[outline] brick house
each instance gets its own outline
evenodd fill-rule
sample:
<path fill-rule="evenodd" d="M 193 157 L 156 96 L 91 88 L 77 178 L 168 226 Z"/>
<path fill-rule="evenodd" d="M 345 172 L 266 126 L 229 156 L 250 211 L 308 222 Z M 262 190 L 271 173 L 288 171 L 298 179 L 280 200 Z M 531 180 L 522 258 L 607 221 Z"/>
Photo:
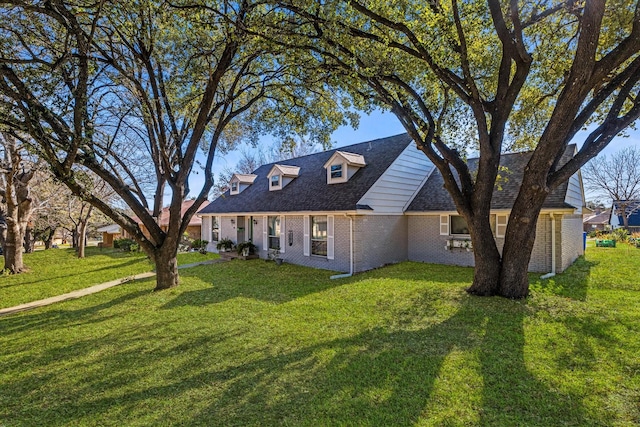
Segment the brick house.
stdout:
<path fill-rule="evenodd" d="M 407 260 L 457 265 L 473 265 L 473 256 L 463 218 L 458 215 L 451 199 L 442 186 L 442 178 L 439 172 L 422 152 L 418 151 L 408 135 L 402 134 L 261 166 L 251 174 L 235 174 L 230 181 L 230 190 L 198 212 L 202 219 L 202 239 L 209 241 L 208 251 L 216 251 L 216 242 L 222 238 L 229 238 L 236 243 L 250 240 L 258 246 L 260 258 L 266 258 L 270 251 L 287 262 L 318 268 L 353 273 Z M 530 269 L 535 272 L 564 271 L 582 252 L 582 209 L 585 200 L 579 173 L 548 197 L 540 218 Z M 495 192 L 492 220 L 498 245 L 502 245 L 510 208 L 519 187 L 521 172 L 529 157 L 529 153 L 507 154 L 502 157 L 508 176 Z M 468 163 L 473 168 L 474 160 Z"/>

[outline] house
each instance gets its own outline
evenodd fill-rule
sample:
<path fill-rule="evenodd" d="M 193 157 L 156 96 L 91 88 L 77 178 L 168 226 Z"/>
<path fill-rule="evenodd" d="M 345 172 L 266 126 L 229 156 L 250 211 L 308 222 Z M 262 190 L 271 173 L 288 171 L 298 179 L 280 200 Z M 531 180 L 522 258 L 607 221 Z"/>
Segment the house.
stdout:
<path fill-rule="evenodd" d="M 101 247 L 113 247 L 113 241 L 119 239 L 123 236 L 122 230 L 120 226 L 116 224 L 111 224 L 96 229 L 97 232 L 102 233 L 102 242 Z"/>
<path fill-rule="evenodd" d="M 624 220 L 626 215 L 628 222 L 628 230 L 632 232 L 636 232 L 640 231 L 640 200 L 614 200 L 610 211 L 609 224 L 613 229 L 623 227 L 625 223 Z"/>
<path fill-rule="evenodd" d="M 222 238 L 229 238 L 235 242 L 250 240 L 258 246 L 260 257 L 276 256 L 292 263 L 350 273 L 368 270 L 387 264 L 408 260 L 460 265 L 473 265 L 473 255 L 468 233 L 449 196 L 442 186 L 442 177 L 425 155 L 417 149 L 408 135 L 402 134 L 279 162 L 264 165 L 247 175 L 233 175 L 230 190 L 198 212 L 202 219 L 202 239 L 210 241 L 208 250 L 215 251 L 215 243 Z M 540 218 L 530 269 L 537 272 L 562 271 L 583 253 L 581 211 L 585 200 L 579 173 L 549 196 Z M 511 175 L 495 190 L 492 220 L 498 244 L 501 248 L 510 210 L 517 193 L 522 171 L 530 153 L 503 155 L 503 163 Z"/>
<path fill-rule="evenodd" d="M 609 227 L 609 225 L 611 214 L 611 209 L 606 209 L 597 213 L 593 213 L 587 216 L 583 219 L 583 229 L 585 232 L 598 231 L 603 231 Z"/>
<path fill-rule="evenodd" d="M 202 226 L 202 219 L 197 215 L 193 215 L 187 227 L 186 232 L 191 240 L 200 239 L 202 232 L 201 228 Z M 161 211 L 157 221 L 158 224 L 163 231 L 167 231 L 169 220 L 169 208 L 165 207 Z M 183 216 L 189 207 L 191 207 L 195 201 L 194 199 L 184 201 L 181 206 L 181 216 Z M 133 219 L 137 221 L 139 226 L 144 234 L 148 235 L 146 228 L 138 218 L 134 216 Z M 209 202 L 205 201 L 201 206 L 201 208 L 206 207 Z"/>

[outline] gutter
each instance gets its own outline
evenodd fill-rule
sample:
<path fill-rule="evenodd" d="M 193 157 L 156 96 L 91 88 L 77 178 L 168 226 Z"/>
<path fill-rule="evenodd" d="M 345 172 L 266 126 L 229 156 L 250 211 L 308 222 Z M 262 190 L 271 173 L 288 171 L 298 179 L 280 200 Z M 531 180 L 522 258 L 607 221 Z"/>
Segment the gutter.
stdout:
<path fill-rule="evenodd" d="M 351 277 L 353 275 L 354 267 L 354 257 L 353 226 L 353 217 L 346 214 L 344 215 L 349 218 L 350 222 L 350 266 L 349 273 L 340 274 L 336 275 L 330 276 L 330 279 L 338 279 Z"/>
<path fill-rule="evenodd" d="M 539 277 L 542 279 L 547 279 L 555 276 L 556 266 L 556 229 L 554 215 L 553 213 L 550 213 L 551 223 L 551 270 L 552 271 Z"/>

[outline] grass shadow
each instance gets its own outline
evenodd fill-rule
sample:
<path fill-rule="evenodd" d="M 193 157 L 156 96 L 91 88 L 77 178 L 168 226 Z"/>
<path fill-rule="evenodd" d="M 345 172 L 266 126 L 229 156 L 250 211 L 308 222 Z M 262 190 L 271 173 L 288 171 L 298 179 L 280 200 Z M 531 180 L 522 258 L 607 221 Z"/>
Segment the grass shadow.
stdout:
<path fill-rule="evenodd" d="M 538 426 L 594 424 L 583 412 L 580 395 L 554 390 L 530 372 L 525 361 L 523 348 L 525 343 L 523 322 L 530 313 L 526 305 L 511 301 L 463 296 L 457 311 L 443 321 L 412 330 L 378 326 L 357 334 L 291 350 L 275 342 L 246 347 L 223 364 L 209 363 L 216 348 L 229 348 L 228 343 L 243 339 L 247 332 L 211 332 L 142 347 L 139 341 L 140 332 L 132 328 L 121 333 L 74 343 L 43 356 L 44 360 L 56 360 L 70 352 L 81 354 L 117 348 L 104 356 L 68 397 L 48 402 L 41 410 L 59 425 L 82 423 L 81 414 L 89 414 L 92 423 L 126 421 L 127 416 L 144 416 L 145 422 L 152 424 L 221 425 L 385 425 L 408 426 L 427 421 L 431 424 L 518 425 Z M 32 386 L 17 379 L 6 392 L 22 392 Z M 152 372 L 161 372 L 162 381 L 147 381 Z M 428 304 L 414 307 L 416 313 L 434 309 Z M 48 373 L 38 381 L 55 381 L 55 375 Z M 466 400 L 452 401 L 452 395 L 460 396 L 460 387 Z M 156 327 L 143 332 L 152 336 L 160 332 Z M 419 305 L 431 298 L 426 296 L 416 300 Z M 400 323 L 414 323 L 411 318 Z M 136 382 L 140 387 L 130 388 Z"/>
<path fill-rule="evenodd" d="M 582 301 L 586 300 L 589 283 L 589 278 L 591 274 L 591 270 L 599 264 L 599 262 L 587 260 L 584 256 L 581 256 L 568 268 L 563 272 L 547 279 L 542 279 L 537 275 L 530 274 L 530 289 L 536 292 L 560 296 L 577 300 Z"/>
<path fill-rule="evenodd" d="M 212 286 L 195 290 L 182 292 L 162 307 L 164 309 L 172 309 L 185 306 L 204 306 L 212 304 L 218 304 L 234 298 L 246 298 L 280 304 L 315 293 L 324 291 L 335 287 L 344 285 L 345 281 L 335 280 L 327 280 L 329 276 L 336 273 L 329 271 L 312 269 L 289 264 L 284 264 L 280 266 L 261 260 L 236 260 L 227 262 L 199 266 L 183 270 L 179 273 L 183 277 L 197 278 Z"/>

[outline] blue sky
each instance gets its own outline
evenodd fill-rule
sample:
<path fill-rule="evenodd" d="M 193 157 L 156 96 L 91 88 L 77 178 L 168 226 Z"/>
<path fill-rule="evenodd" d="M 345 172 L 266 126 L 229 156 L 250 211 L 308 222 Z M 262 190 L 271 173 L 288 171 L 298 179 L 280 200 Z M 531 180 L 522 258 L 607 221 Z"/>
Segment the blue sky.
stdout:
<path fill-rule="evenodd" d="M 393 114 L 386 112 L 376 111 L 369 115 L 362 115 L 359 126 L 356 130 L 348 126 L 344 126 L 335 131 L 332 135 L 333 147 L 337 148 L 379 138 L 400 134 L 405 132 L 404 128 Z M 616 152 L 629 145 L 640 143 L 640 131 L 635 131 L 631 130 L 628 137 L 617 136 L 601 154 L 607 155 Z M 237 163 L 239 156 L 237 152 L 232 152 L 223 156 L 216 153 L 216 157 L 214 163 L 214 176 L 217 176 L 220 171 L 227 165 L 232 167 Z M 202 175 L 192 175 L 190 180 L 193 195 L 201 188 L 202 182 Z M 580 147 L 584 139 L 588 134 L 585 132 L 579 132 L 574 141 Z M 264 141 L 268 147 L 272 142 L 266 137 Z M 590 200 L 589 193 L 586 200 Z M 256 149 L 260 149 L 259 145 Z"/>

